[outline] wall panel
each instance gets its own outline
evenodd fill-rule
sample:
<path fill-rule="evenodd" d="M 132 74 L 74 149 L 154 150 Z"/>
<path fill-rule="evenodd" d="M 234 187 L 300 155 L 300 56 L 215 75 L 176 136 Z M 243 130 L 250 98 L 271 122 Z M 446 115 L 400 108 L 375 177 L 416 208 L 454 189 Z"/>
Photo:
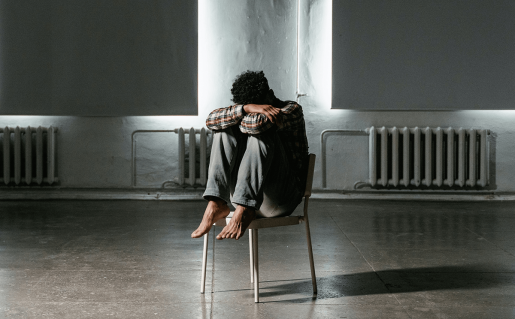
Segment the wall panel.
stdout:
<path fill-rule="evenodd" d="M 460 1 L 436 0 L 432 1 L 416 0 L 391 0 L 387 1 L 371 0 L 334 0 L 333 5 L 333 27 L 332 108 L 364 110 L 449 110 L 472 109 L 512 109 L 515 104 L 515 26 L 513 20 L 515 13 L 515 2 L 507 0 L 484 1 L 480 0 Z"/>
<path fill-rule="evenodd" d="M 81 1 L 59 0 L 0 0 L 0 115 L 67 115 L 90 116 L 165 115 L 197 115 L 197 68 L 198 26 L 197 1 L 187 0 L 161 0 L 145 1 L 137 0 L 117 1 L 95 0 Z"/>

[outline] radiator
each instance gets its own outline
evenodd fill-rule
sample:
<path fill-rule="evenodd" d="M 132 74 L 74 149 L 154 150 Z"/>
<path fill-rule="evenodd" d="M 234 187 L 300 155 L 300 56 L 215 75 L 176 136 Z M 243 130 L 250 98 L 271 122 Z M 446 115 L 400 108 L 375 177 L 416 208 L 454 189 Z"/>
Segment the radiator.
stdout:
<path fill-rule="evenodd" d="M 205 129 L 206 128 L 198 129 L 191 128 L 185 131 L 182 127 L 174 130 L 178 135 L 179 140 L 178 147 L 179 161 L 178 166 L 179 170 L 179 174 L 175 181 L 177 183 L 182 186 L 186 186 L 187 183 L 191 186 L 198 185 L 205 186 L 207 183 L 207 137 L 210 131 Z M 197 159 L 196 148 L 196 134 L 200 134 L 199 154 L 198 154 L 200 165 L 200 175 L 197 179 L 196 172 L 196 163 Z M 189 156 L 187 165 L 188 165 L 189 176 L 185 176 L 186 174 L 185 170 L 186 166 L 186 159 L 185 136 L 187 133 L 189 136 Z"/>
<path fill-rule="evenodd" d="M 36 128 L 30 127 L 24 128 L 17 127 L 15 128 L 10 127 L 0 128 L 0 142 L 2 146 L 0 149 L 1 154 L 0 159 L 0 183 L 7 185 L 13 183 L 16 185 L 30 185 L 34 183 L 40 185 L 43 183 L 53 184 L 58 182 L 55 169 L 56 165 L 55 157 L 56 145 L 56 135 L 57 129 L 53 127 L 46 128 L 40 127 Z"/>
<path fill-rule="evenodd" d="M 489 174 L 488 169 L 489 159 L 488 142 L 487 137 L 489 130 L 464 129 L 444 128 L 406 128 L 384 128 L 378 128 L 372 127 L 368 129 L 369 135 L 369 182 L 372 187 L 471 187 L 477 186 L 484 187 L 489 184 Z"/>

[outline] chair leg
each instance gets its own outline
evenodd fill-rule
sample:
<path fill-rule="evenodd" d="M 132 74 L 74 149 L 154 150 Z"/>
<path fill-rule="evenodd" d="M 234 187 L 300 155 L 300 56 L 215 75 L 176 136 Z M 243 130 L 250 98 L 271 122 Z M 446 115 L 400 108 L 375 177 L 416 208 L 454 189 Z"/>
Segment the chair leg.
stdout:
<path fill-rule="evenodd" d="M 258 229 L 254 229 L 253 232 L 253 243 L 254 263 L 254 285 L 255 303 L 259 303 L 259 270 L 258 249 Z"/>
<path fill-rule="evenodd" d="M 254 281 L 254 273 L 253 266 L 254 268 L 253 253 L 254 255 L 253 248 L 253 230 L 251 229 L 249 229 L 249 247 L 250 265 L 250 273 L 251 283 L 255 282 Z"/>
<path fill-rule="evenodd" d="M 202 269 L 201 288 L 201 293 L 204 294 L 205 292 L 206 271 L 207 265 L 207 259 L 208 243 L 208 239 L 209 233 L 208 233 L 204 235 L 204 239 L 203 258 Z"/>
<path fill-rule="evenodd" d="M 315 269 L 313 255 L 311 239 L 310 233 L 309 222 L 309 221 L 306 215 L 305 222 L 306 232 L 307 242 L 309 254 L 310 265 L 312 281 L 313 290 L 313 294 L 316 295 L 317 293 L 317 287 Z"/>

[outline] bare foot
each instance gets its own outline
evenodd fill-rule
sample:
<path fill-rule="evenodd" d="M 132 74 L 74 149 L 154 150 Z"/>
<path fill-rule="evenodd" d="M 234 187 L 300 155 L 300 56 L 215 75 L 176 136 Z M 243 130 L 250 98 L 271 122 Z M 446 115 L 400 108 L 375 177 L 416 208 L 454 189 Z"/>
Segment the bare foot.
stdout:
<path fill-rule="evenodd" d="M 228 216 L 230 212 L 230 209 L 225 201 L 218 199 L 209 200 L 208 205 L 206 209 L 202 220 L 199 226 L 191 235 L 192 238 L 200 238 L 205 234 L 209 232 L 213 224 L 217 221 Z"/>
<path fill-rule="evenodd" d="M 242 237 L 249 225 L 254 220 L 256 216 L 255 209 L 238 205 L 235 211 L 233 216 L 227 224 L 216 238 L 220 240 L 227 238 L 233 238 L 237 240 Z"/>

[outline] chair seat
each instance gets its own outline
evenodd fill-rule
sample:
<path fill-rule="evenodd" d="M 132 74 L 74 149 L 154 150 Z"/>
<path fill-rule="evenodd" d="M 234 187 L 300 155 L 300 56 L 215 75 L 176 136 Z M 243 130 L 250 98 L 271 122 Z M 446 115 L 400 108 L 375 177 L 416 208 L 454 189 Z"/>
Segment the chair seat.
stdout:
<path fill-rule="evenodd" d="M 293 225 L 300 224 L 304 220 L 303 216 L 287 216 L 285 217 L 263 218 L 258 218 L 251 222 L 248 229 L 256 229 L 276 227 Z M 232 217 L 234 212 L 230 212 L 229 216 L 216 222 L 214 225 L 223 227 L 226 226 Z"/>

